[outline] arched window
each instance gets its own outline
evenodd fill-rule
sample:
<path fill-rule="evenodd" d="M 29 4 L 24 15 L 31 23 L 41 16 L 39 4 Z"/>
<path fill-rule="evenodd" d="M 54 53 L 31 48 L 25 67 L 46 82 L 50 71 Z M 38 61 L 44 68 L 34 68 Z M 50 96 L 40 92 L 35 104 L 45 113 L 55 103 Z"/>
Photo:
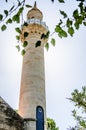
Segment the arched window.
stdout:
<path fill-rule="evenodd" d="M 41 106 L 37 106 L 36 111 L 36 130 L 44 130 L 44 111 L 42 107 Z"/>

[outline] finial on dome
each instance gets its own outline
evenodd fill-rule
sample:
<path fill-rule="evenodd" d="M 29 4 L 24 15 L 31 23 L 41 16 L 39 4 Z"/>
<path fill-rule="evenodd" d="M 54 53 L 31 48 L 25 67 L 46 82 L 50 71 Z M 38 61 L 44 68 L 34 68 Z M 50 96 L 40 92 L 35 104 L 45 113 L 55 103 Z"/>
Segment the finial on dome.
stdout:
<path fill-rule="evenodd" d="M 37 8 L 37 5 L 35 0 L 34 5 L 32 9 L 28 11 L 27 15 L 27 19 L 31 19 L 34 18 L 42 20 L 43 16 L 42 12 Z"/>
<path fill-rule="evenodd" d="M 35 0 L 34 7 L 35 8 L 37 8 L 37 5 Z"/>

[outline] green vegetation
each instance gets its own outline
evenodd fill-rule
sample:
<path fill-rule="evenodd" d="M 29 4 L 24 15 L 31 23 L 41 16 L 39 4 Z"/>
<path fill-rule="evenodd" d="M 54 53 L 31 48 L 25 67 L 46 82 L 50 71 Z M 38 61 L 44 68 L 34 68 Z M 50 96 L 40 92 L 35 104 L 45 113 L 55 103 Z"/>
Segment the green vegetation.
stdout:
<path fill-rule="evenodd" d="M 76 126 L 74 127 L 72 127 L 72 126 L 67 129 L 68 130 L 85 130 L 86 128 L 86 86 L 85 86 L 83 87 L 82 87 L 81 91 L 80 91 L 76 89 L 71 93 L 71 98 L 66 98 L 69 100 L 73 103 L 75 108 L 72 112 L 72 114 L 76 122 Z M 58 126 L 57 128 L 56 125 L 56 124 L 54 120 L 50 118 L 47 118 L 47 130 L 59 130 Z"/>
<path fill-rule="evenodd" d="M 84 0 L 74 0 L 77 1 L 78 5 L 77 9 L 73 10 L 72 15 L 71 17 L 68 17 L 68 14 L 63 10 L 58 9 L 60 10 L 58 10 L 61 16 L 61 19 L 60 17 L 59 21 L 56 26 L 53 33 L 49 32 L 48 31 L 46 35 L 44 34 L 41 35 L 41 39 L 50 38 L 51 38 L 50 42 L 54 47 L 55 45 L 55 39 L 50 37 L 55 33 L 56 33 L 58 37 L 63 38 L 63 37 L 66 38 L 69 36 L 73 37 L 73 36 L 75 32 L 75 30 L 79 30 L 80 26 L 82 25 L 86 26 L 86 1 Z M 27 24 L 23 19 L 23 18 L 21 20 L 21 16 L 23 17 L 23 11 L 27 8 L 31 8 L 32 6 L 27 4 L 26 1 L 27 0 L 18 0 L 14 2 L 13 2 L 9 9 L 10 10 L 3 9 L 3 13 L 0 13 L 0 20 L 1 30 L 4 31 L 7 29 L 9 23 L 10 24 L 16 23 L 16 27 L 18 24 L 18 27 L 15 28 L 15 31 L 19 34 L 16 37 L 16 38 L 19 43 L 20 39 L 20 35 L 22 31 L 20 27 L 19 26 L 19 24 L 22 24 L 23 26 L 27 26 Z M 29 44 L 28 43 L 27 44 L 25 40 L 23 46 L 23 51 L 22 55 L 26 54 L 25 53 L 25 49 L 24 51 L 25 47 Z M 66 7 L 66 0 L 58 0 L 59 3 L 62 4 L 64 3 Z M 46 43 L 45 46 L 48 51 L 49 48 L 49 43 Z M 42 44 L 40 42 L 39 44 L 39 40 L 36 44 L 36 48 L 37 47 Z M 25 38 L 29 35 L 28 34 L 26 31 L 24 34 L 24 38 Z M 17 47 L 18 51 L 22 50 L 20 48 L 20 43 Z M 9 0 L 4 0 L 8 5 Z M 52 4 L 54 1 L 55 0 L 51 0 Z M 4 20 L 4 25 L 3 23 Z M 62 17 L 63 15 L 63 19 Z"/>
<path fill-rule="evenodd" d="M 56 125 L 55 121 L 53 119 L 49 118 L 47 118 L 47 130 L 59 130 L 59 129 Z"/>
<path fill-rule="evenodd" d="M 80 91 L 76 89 L 71 93 L 71 98 L 67 98 L 74 103 L 75 108 L 72 112 L 73 116 L 76 121 L 78 125 L 79 126 L 77 126 L 79 130 L 85 130 L 86 128 L 86 86 L 82 87 L 82 90 Z"/>

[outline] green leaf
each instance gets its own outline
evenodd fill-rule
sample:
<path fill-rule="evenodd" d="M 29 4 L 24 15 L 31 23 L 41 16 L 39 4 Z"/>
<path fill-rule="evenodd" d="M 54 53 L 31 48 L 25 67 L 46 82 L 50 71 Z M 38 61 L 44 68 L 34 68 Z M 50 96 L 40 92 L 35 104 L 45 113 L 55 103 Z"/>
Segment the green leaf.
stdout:
<path fill-rule="evenodd" d="M 83 6 L 83 2 L 79 2 L 81 3 L 78 5 L 80 8 L 80 12 L 83 13 L 83 8 L 84 10 Z"/>
<path fill-rule="evenodd" d="M 68 34 L 69 32 L 70 36 L 73 36 L 74 32 L 74 31 L 73 27 L 69 27 L 68 30 Z"/>
<path fill-rule="evenodd" d="M 40 40 L 36 42 L 35 47 L 41 46 L 41 41 Z"/>
<path fill-rule="evenodd" d="M 79 23 L 76 21 L 74 24 L 75 27 L 78 31 L 79 27 Z"/>
<path fill-rule="evenodd" d="M 49 37 L 50 32 L 48 31 L 45 35 L 44 32 L 41 36 L 41 39 L 48 39 Z"/>
<path fill-rule="evenodd" d="M 67 37 L 67 34 L 63 29 L 62 32 L 59 32 L 58 35 L 60 38 L 65 37 Z"/>
<path fill-rule="evenodd" d="M 16 47 L 18 49 L 18 53 L 20 50 L 20 46 L 18 44 Z"/>
<path fill-rule="evenodd" d="M 8 16 L 8 11 L 6 10 L 4 10 L 5 15 Z"/>
<path fill-rule="evenodd" d="M 41 39 L 45 39 L 45 35 L 44 32 L 41 36 Z"/>
<path fill-rule="evenodd" d="M 83 22 L 84 26 L 86 26 L 86 22 Z"/>
<path fill-rule="evenodd" d="M 81 120 L 80 123 L 80 125 L 84 127 L 85 128 L 86 128 L 86 124 L 84 120 Z"/>
<path fill-rule="evenodd" d="M 32 8 L 32 6 L 30 5 L 24 5 L 28 8 Z"/>
<path fill-rule="evenodd" d="M 29 44 L 27 43 L 29 42 L 25 41 L 24 40 L 23 47 L 25 47 Z"/>
<path fill-rule="evenodd" d="M 49 48 L 49 43 L 46 43 L 45 46 L 45 47 L 48 52 Z"/>
<path fill-rule="evenodd" d="M 66 24 L 67 27 L 71 27 L 73 22 L 68 18 Z"/>
<path fill-rule="evenodd" d="M 24 22 L 23 26 L 28 26 L 28 23 L 26 22 Z"/>
<path fill-rule="evenodd" d="M 57 32 L 59 37 L 62 38 L 63 37 L 67 37 L 67 34 L 58 24 L 55 29 L 55 32 Z"/>
<path fill-rule="evenodd" d="M 54 2 L 54 0 L 50 0 L 53 2 Z"/>
<path fill-rule="evenodd" d="M 77 8 L 75 11 L 74 9 L 73 16 L 76 20 L 77 19 L 79 15 Z"/>
<path fill-rule="evenodd" d="M 60 33 L 58 33 L 58 35 L 61 39 L 62 38 L 62 34 Z"/>
<path fill-rule="evenodd" d="M 1 30 L 4 31 L 5 31 L 7 27 L 6 26 L 5 24 L 1 26 Z"/>
<path fill-rule="evenodd" d="M 61 25 L 56 25 L 55 32 L 61 32 L 62 30 L 63 29 L 59 26 Z"/>
<path fill-rule="evenodd" d="M 11 12 L 14 8 L 15 6 L 14 5 L 10 8 L 9 12 Z"/>
<path fill-rule="evenodd" d="M 86 5 L 84 10 L 85 10 L 86 13 Z"/>
<path fill-rule="evenodd" d="M 14 22 L 20 23 L 20 18 L 18 14 L 17 14 L 13 16 L 12 19 Z"/>
<path fill-rule="evenodd" d="M 16 39 L 19 40 L 20 40 L 20 36 L 16 35 Z"/>
<path fill-rule="evenodd" d="M 61 34 L 63 38 L 64 37 L 67 37 L 67 35 L 66 31 L 62 30 Z"/>
<path fill-rule="evenodd" d="M 6 22 L 7 25 L 8 23 L 11 24 L 12 23 L 12 19 L 10 17 Z"/>
<path fill-rule="evenodd" d="M 19 32 L 17 33 L 21 34 L 21 31 L 19 27 L 17 27 L 15 28 L 16 32 Z"/>
<path fill-rule="evenodd" d="M 21 51 L 21 55 L 24 56 L 26 52 L 24 49 Z"/>
<path fill-rule="evenodd" d="M 18 6 L 21 6 L 21 2 L 18 0 Z M 24 0 L 24 1 L 25 1 L 26 0 Z"/>
<path fill-rule="evenodd" d="M 28 36 L 30 34 L 28 32 L 24 32 L 24 38 Z"/>
<path fill-rule="evenodd" d="M 51 40 L 51 43 L 54 47 L 55 45 L 55 39 L 53 37 Z"/>
<path fill-rule="evenodd" d="M 23 12 L 24 8 L 22 7 L 21 7 L 18 12 L 17 14 L 19 15 Z"/>
<path fill-rule="evenodd" d="M 59 27 L 63 22 L 60 18 L 60 22 L 58 23 Z"/>
<path fill-rule="evenodd" d="M 77 20 L 78 23 L 81 24 L 82 24 L 83 18 L 82 16 L 79 16 Z"/>
<path fill-rule="evenodd" d="M 2 13 L 1 15 L 0 13 L 0 21 L 2 21 L 3 17 Z"/>
<path fill-rule="evenodd" d="M 64 0 L 57 0 L 61 3 L 65 3 Z"/>
<path fill-rule="evenodd" d="M 63 11 L 60 10 L 60 14 L 63 15 L 64 18 L 67 18 L 67 14 Z"/>
<path fill-rule="evenodd" d="M 74 25 L 76 29 L 79 29 L 80 24 L 82 24 L 83 20 L 83 16 L 78 16 L 76 20 L 75 21 Z"/>
<path fill-rule="evenodd" d="M 13 21 L 15 22 L 17 18 L 17 15 L 14 15 L 12 18 Z"/>
<path fill-rule="evenodd" d="M 49 36 L 50 32 L 48 31 L 45 36 L 47 38 L 45 39 L 49 38 Z"/>

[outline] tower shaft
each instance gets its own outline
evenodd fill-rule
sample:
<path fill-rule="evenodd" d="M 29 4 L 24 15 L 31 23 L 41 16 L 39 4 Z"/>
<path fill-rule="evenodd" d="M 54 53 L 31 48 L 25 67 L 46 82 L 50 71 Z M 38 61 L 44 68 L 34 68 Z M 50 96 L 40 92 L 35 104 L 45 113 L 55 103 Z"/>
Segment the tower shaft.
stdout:
<path fill-rule="evenodd" d="M 33 23 L 35 24 L 30 24 L 26 27 L 23 27 L 23 33 L 26 32 L 28 32 L 28 38 L 27 36 L 28 46 L 26 48 L 26 53 L 23 59 L 22 73 L 21 82 L 20 94 L 19 105 L 19 114 L 24 118 L 33 121 L 29 121 L 29 123 L 28 127 L 30 127 L 30 130 L 37 130 L 36 129 L 37 111 L 37 107 L 39 107 L 43 109 L 44 117 L 44 123 L 46 120 L 46 102 L 45 85 L 45 79 L 44 62 L 44 43 L 46 43 L 46 40 L 42 40 L 41 39 L 41 36 L 42 34 L 47 32 L 47 29 L 41 25 L 37 24 Z M 42 41 L 41 42 L 41 45 L 37 47 L 36 46 L 36 42 L 41 40 Z M 34 126 L 34 129 L 33 128 Z"/>
<path fill-rule="evenodd" d="M 46 102 L 45 85 L 45 78 L 44 61 L 44 45 L 47 41 L 49 39 L 43 38 L 40 37 L 44 34 L 45 35 L 48 31 L 48 29 L 45 23 L 41 21 L 43 16 L 41 11 L 36 7 L 36 2 L 34 6 L 28 13 L 27 16 L 27 25 L 23 25 L 22 29 L 21 40 L 22 42 L 26 41 L 28 42 L 28 46 L 24 49 L 26 49 L 26 53 L 23 58 L 22 72 L 21 81 L 20 93 L 19 106 L 19 114 L 28 122 L 27 125 L 27 130 L 44 130 L 44 125 L 46 121 Z M 28 33 L 28 37 L 24 37 L 25 32 L 26 33 Z M 36 47 L 36 43 L 38 42 L 38 44 Z"/>

